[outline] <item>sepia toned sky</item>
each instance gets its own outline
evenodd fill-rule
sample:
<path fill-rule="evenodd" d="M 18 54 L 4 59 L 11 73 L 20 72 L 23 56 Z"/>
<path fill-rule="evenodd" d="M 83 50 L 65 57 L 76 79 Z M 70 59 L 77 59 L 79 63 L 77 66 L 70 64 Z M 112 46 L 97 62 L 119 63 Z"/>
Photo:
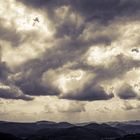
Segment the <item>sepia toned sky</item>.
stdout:
<path fill-rule="evenodd" d="M 140 0 L 5 0 L 0 2 L 0 86 L 0 120 L 27 122 L 42 120 L 77 122 L 84 122 L 95 121 L 100 122 L 109 121 L 140 120 Z"/>

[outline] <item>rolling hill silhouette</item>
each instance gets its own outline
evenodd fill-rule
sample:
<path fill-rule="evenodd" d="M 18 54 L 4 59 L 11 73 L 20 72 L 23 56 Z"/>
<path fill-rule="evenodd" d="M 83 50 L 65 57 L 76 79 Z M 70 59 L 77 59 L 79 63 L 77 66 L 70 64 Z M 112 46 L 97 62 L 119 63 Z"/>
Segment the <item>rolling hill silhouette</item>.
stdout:
<path fill-rule="evenodd" d="M 86 123 L 81 125 L 71 124 L 67 122 L 62 122 L 58 123 L 46 121 L 42 121 L 31 123 L 27 123 L 7 122 L 1 121 L 0 124 L 0 139 L 5 140 L 128 140 L 133 137 L 134 138 L 130 140 L 137 140 L 137 139 L 140 135 L 135 133 L 140 133 L 140 126 L 138 122 L 134 123 L 122 122 L 123 123 L 118 122 L 104 123 L 100 124 L 96 123 Z"/>

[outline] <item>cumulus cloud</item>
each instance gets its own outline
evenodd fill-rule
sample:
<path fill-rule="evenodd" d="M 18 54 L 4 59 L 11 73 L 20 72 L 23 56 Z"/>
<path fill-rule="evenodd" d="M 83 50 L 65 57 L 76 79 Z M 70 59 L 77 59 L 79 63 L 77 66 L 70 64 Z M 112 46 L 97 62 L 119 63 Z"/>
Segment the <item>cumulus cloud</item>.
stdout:
<path fill-rule="evenodd" d="M 138 48 L 138 36 L 136 32 L 139 28 L 138 19 L 139 6 L 140 4 L 138 0 L 131 1 L 129 0 L 113 0 L 95 1 L 87 0 L 77 1 L 56 0 L 50 1 L 40 0 L 26 0 L 20 1 L 10 0 L 2 3 L 9 7 L 8 13 L 12 13 L 8 18 L 1 13 L 0 15 L 3 19 L 2 23 L 0 23 L 0 34 L 2 34 L 2 39 L 4 53 L 3 58 L 6 62 L 6 65 L 1 63 L 0 68 L 1 69 L 0 76 L 9 83 L 9 78 L 15 87 L 20 90 L 20 94 L 38 96 L 43 95 L 56 96 L 71 100 L 87 101 L 100 100 L 107 100 L 114 97 L 113 93 L 108 92 L 105 82 L 117 79 L 123 79 L 124 75 L 129 71 L 140 66 L 140 61 L 131 51 L 132 46 L 134 45 Z M 119 97 L 124 99 L 130 98 L 134 98 L 134 92 L 124 93 L 131 89 L 125 86 L 125 89 L 119 89 Z M 33 20 L 35 17 L 39 17 L 39 23 L 35 26 L 33 26 Z M 6 68 L 7 64 L 12 70 L 14 72 L 7 75 L 9 68 Z M 11 1 L 14 6 L 10 6 Z M 3 14 L 5 12 L 3 8 L 2 10 Z"/>
<path fill-rule="evenodd" d="M 128 100 L 129 99 L 137 99 L 138 97 L 137 93 L 134 91 L 133 87 L 128 84 L 126 84 L 122 85 L 118 90 L 118 93 L 117 94 L 120 99 Z"/>
<path fill-rule="evenodd" d="M 127 111 L 132 110 L 139 110 L 140 108 L 140 104 L 139 103 L 135 104 L 129 103 L 128 101 L 124 101 L 122 108 L 122 109 Z"/>
<path fill-rule="evenodd" d="M 88 84 L 90 85 L 86 85 L 83 89 L 79 89 L 79 91 L 77 90 L 71 93 L 67 93 L 66 95 L 62 95 L 61 99 L 62 98 L 73 100 L 86 101 L 102 100 L 106 100 L 110 99 L 115 95 L 111 94 L 107 94 L 104 89 L 100 86 L 96 85 L 92 85 L 92 83 Z"/>
<path fill-rule="evenodd" d="M 85 112 L 85 105 L 86 104 L 77 102 L 71 101 L 73 102 L 63 102 L 63 104 L 60 104 L 56 102 L 54 105 L 52 104 L 53 105 L 49 104 L 45 105 L 44 110 L 46 113 L 57 113 L 55 112 L 62 113 L 76 113 Z"/>
<path fill-rule="evenodd" d="M 130 104 L 130 103 L 126 101 L 125 103 L 124 101 L 124 104 L 122 108 L 124 110 L 133 110 L 134 108 L 134 106 Z"/>
<path fill-rule="evenodd" d="M 109 61 L 110 62 L 106 64 L 109 64 L 107 65 L 108 66 L 104 65 L 105 63 L 103 63 L 103 66 L 101 65 L 100 67 L 100 65 L 95 68 L 95 72 L 97 73 L 97 79 L 106 79 L 104 80 L 109 79 L 118 78 L 134 68 L 139 68 L 140 66 L 140 61 L 138 60 L 133 59 L 132 57 L 126 56 L 122 54 L 118 54 L 120 55 L 114 56 L 111 57 L 112 59 L 110 60 L 110 56 L 108 59 L 105 59 L 108 60 L 109 60 Z"/>
<path fill-rule="evenodd" d="M 0 61 L 0 98 L 9 99 L 20 99 L 28 101 L 28 100 L 32 100 L 33 98 L 29 96 L 24 94 L 20 88 L 16 86 L 14 82 L 9 79 L 9 75 L 12 73 L 10 69 L 7 65 L 6 62 Z"/>
<path fill-rule="evenodd" d="M 8 85 L 0 83 L 0 98 L 11 99 L 17 99 L 28 100 L 26 101 L 30 100 L 34 99 L 33 98 L 29 96 L 24 94 L 19 88 L 13 85 Z"/>

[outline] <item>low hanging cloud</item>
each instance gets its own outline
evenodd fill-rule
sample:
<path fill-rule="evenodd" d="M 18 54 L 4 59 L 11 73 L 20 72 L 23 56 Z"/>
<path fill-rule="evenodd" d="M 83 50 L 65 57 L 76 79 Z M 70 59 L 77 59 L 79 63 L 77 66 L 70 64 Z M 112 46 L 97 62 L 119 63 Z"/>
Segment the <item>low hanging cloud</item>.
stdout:
<path fill-rule="evenodd" d="M 11 71 L 9 67 L 7 66 L 5 62 L 0 62 L 0 98 L 9 99 L 18 99 L 27 100 L 25 101 L 33 100 L 33 98 L 29 96 L 24 94 L 20 88 L 15 85 L 14 82 L 9 80 L 8 77 L 10 75 Z"/>
<path fill-rule="evenodd" d="M 53 104 L 49 104 L 45 105 L 44 110 L 46 113 L 58 113 L 56 112 L 61 113 L 78 113 L 85 112 L 86 111 L 85 106 L 85 104 L 83 103 L 81 103 L 73 101 L 71 102 L 63 102 L 63 104 L 61 104 L 57 103 L 57 102 Z"/>
<path fill-rule="evenodd" d="M 134 109 L 134 106 L 130 104 L 130 103 L 126 101 L 126 103 L 125 101 L 122 107 L 123 110 L 125 110 L 129 111 Z"/>
<path fill-rule="evenodd" d="M 20 99 L 28 101 L 33 99 L 33 98 L 29 96 L 24 94 L 19 88 L 13 85 L 7 85 L 0 83 L 0 98 L 9 99 Z"/>
<path fill-rule="evenodd" d="M 107 92 L 100 86 L 96 85 L 92 85 L 92 83 L 88 84 L 90 85 L 86 85 L 83 89 L 79 89 L 79 92 L 77 89 L 76 91 L 71 93 L 67 93 L 66 95 L 61 95 L 63 96 L 59 98 L 62 98 L 72 100 L 87 101 L 102 100 L 108 100 L 114 97 L 114 95 L 112 94 L 105 93 Z"/>
<path fill-rule="evenodd" d="M 138 103 L 134 105 L 134 104 L 127 102 L 129 101 L 124 101 L 122 108 L 124 110 L 128 111 L 133 110 L 137 110 L 138 109 L 139 111 L 140 107 L 140 104 Z"/>
<path fill-rule="evenodd" d="M 131 99 L 138 99 L 139 97 L 137 93 L 133 90 L 133 87 L 128 84 L 126 84 L 122 85 L 118 90 L 118 93 L 117 94 L 120 99 L 128 100 Z"/>

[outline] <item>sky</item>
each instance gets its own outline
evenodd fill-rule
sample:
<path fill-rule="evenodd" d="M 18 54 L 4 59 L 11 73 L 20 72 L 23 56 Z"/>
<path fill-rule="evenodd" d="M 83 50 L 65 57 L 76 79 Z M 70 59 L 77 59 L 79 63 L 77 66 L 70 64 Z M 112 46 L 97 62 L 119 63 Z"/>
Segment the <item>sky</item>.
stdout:
<path fill-rule="evenodd" d="M 60 122 L 61 121 L 74 122 L 88 122 L 92 121 L 103 122 L 113 121 L 136 120 L 140 120 L 140 37 L 140 0 L 5 0 L 0 2 L 0 90 L 0 120 L 10 121 L 29 122 L 44 120 Z"/>

